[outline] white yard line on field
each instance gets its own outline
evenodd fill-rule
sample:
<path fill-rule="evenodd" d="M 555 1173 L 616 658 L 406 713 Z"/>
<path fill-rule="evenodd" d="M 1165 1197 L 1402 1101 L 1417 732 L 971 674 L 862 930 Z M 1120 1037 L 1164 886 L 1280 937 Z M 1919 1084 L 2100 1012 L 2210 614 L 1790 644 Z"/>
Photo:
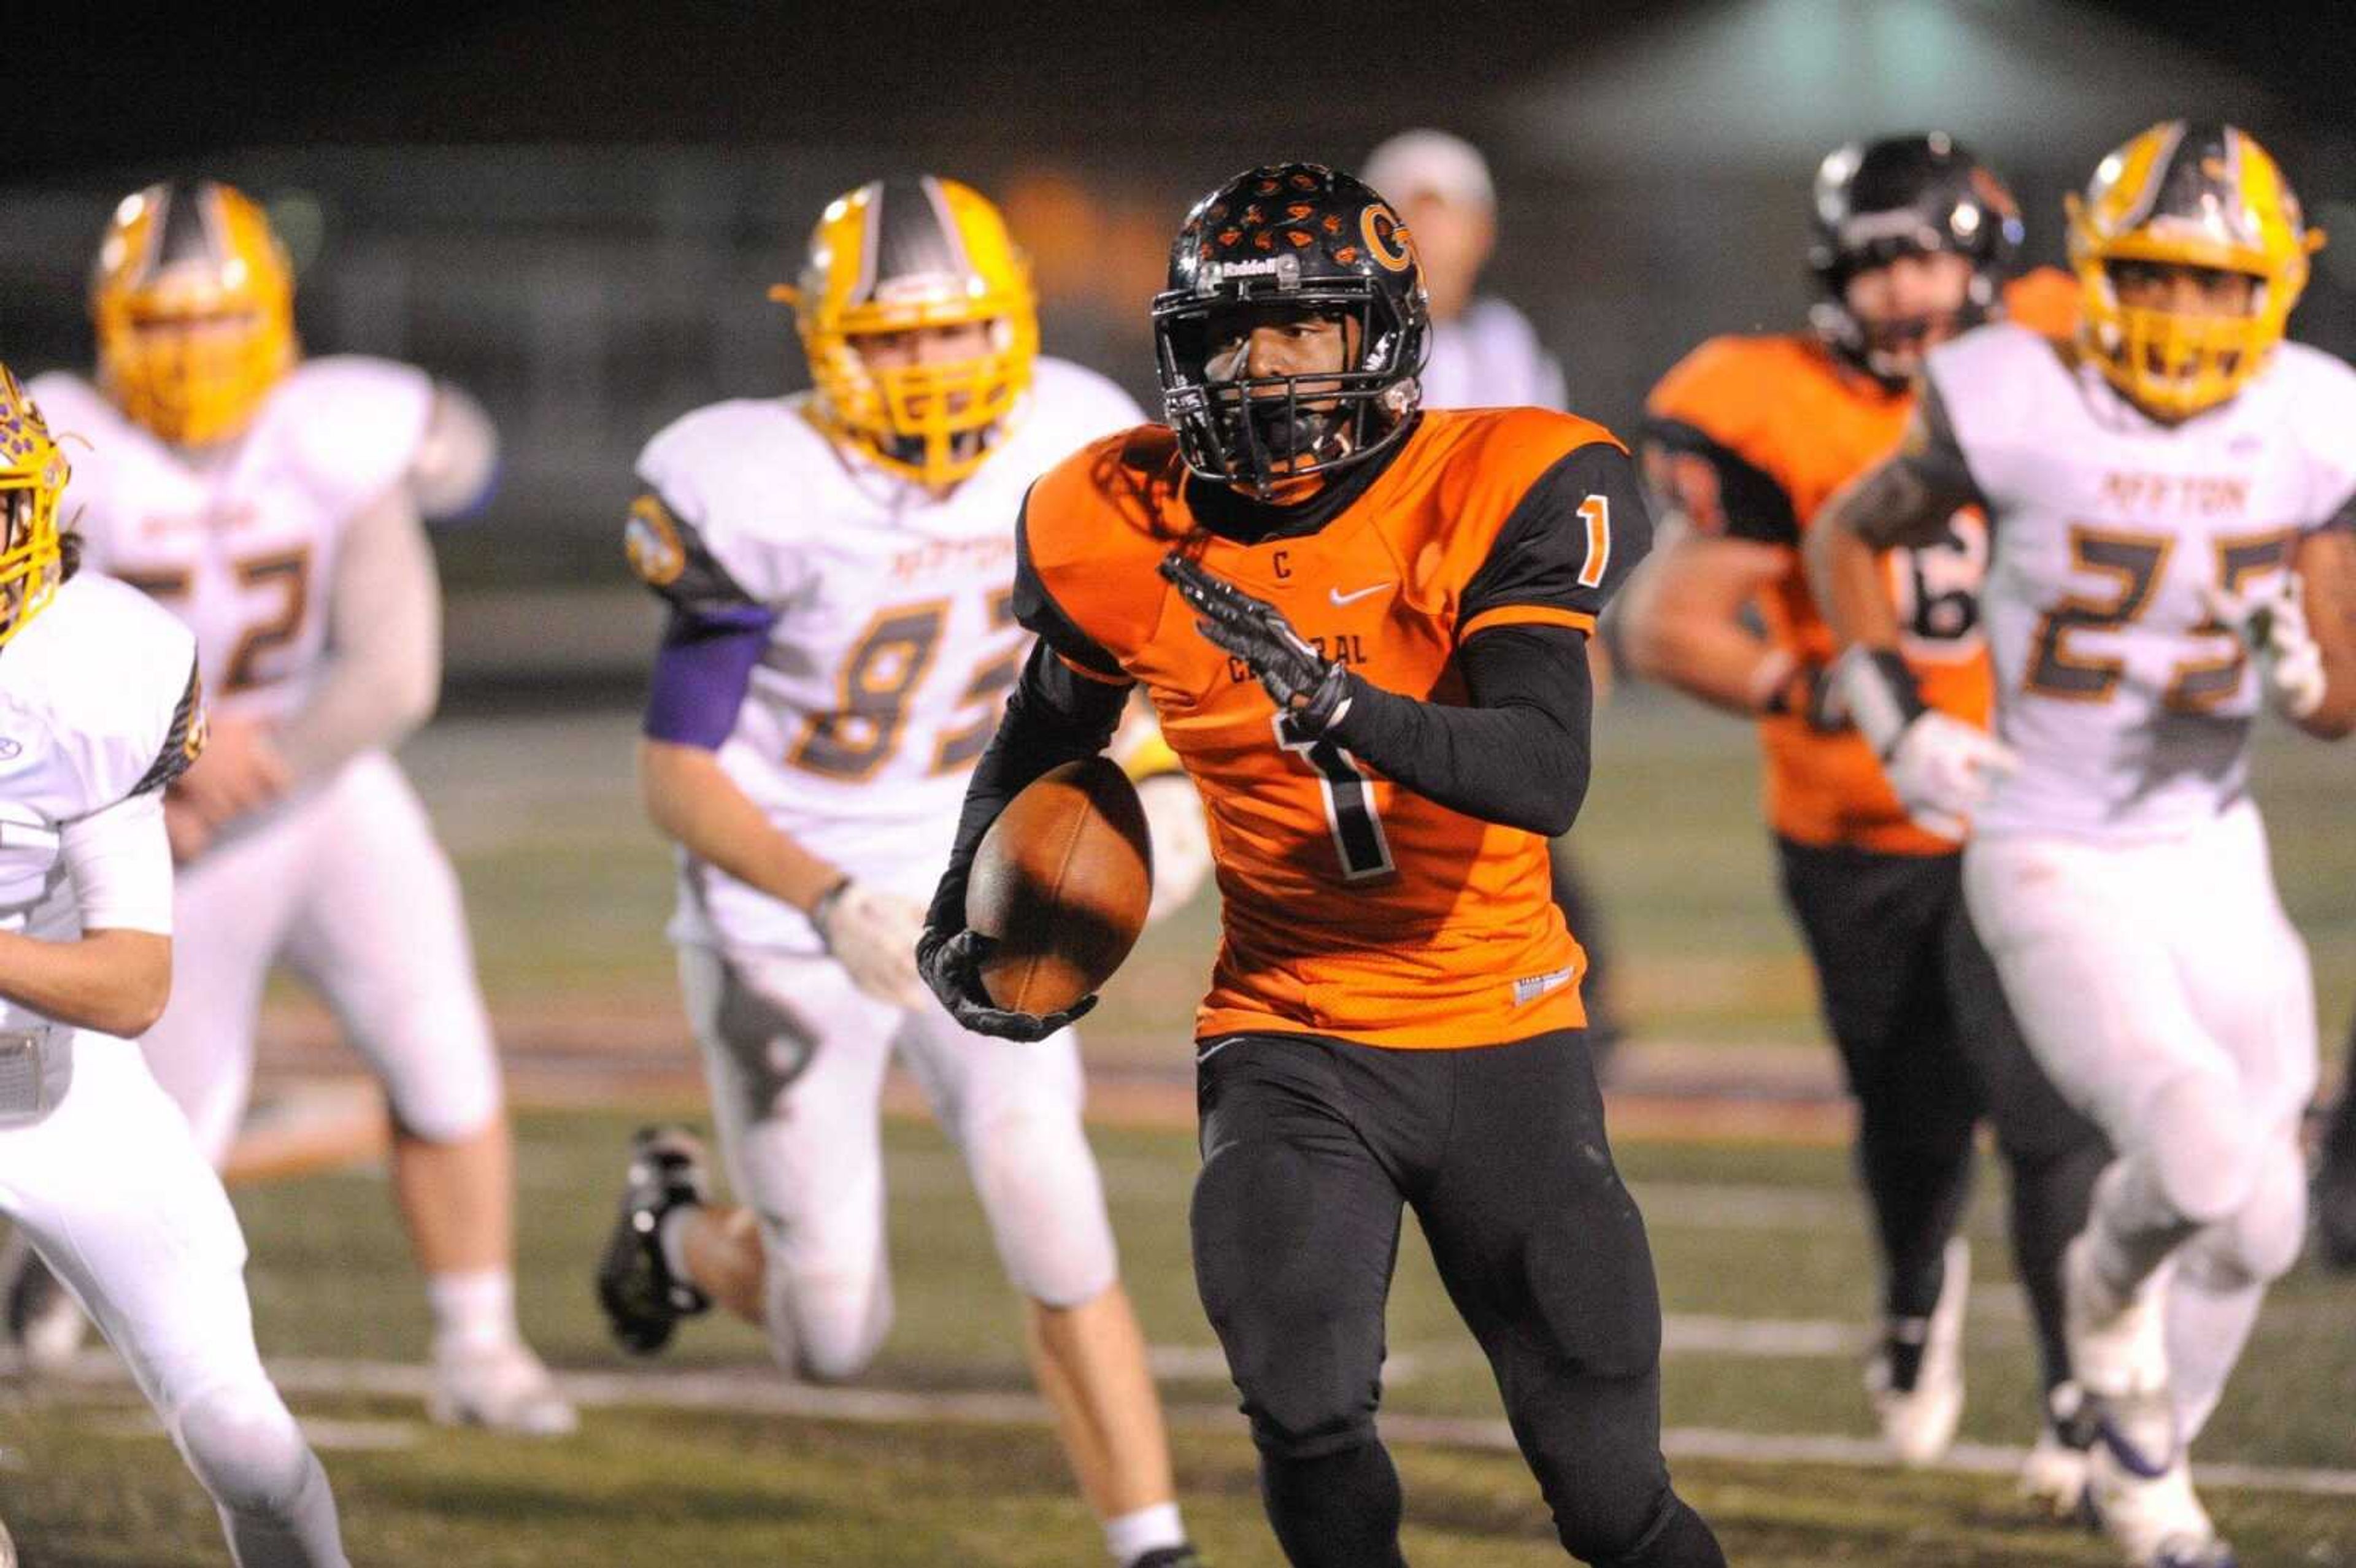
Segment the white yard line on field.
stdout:
<path fill-rule="evenodd" d="M 995 1424 L 1045 1425 L 1050 1414 L 1035 1394 L 1008 1392 L 930 1392 L 865 1388 L 828 1388 L 748 1376 L 740 1369 L 668 1371 L 572 1371 L 557 1377 L 565 1395 L 585 1408 L 643 1406 L 874 1424 L 960 1421 Z M 1674 1427 L 1664 1432 L 1663 1447 L 1671 1459 L 1699 1458 L 1766 1466 L 1806 1464 L 1865 1469 L 1888 1469 L 1891 1462 L 1878 1441 L 1861 1437 Z M 269 1368 L 284 1392 L 298 1395 L 360 1395 L 422 1400 L 430 1389 L 431 1372 L 422 1365 L 312 1359 L 272 1360 Z M 2217 1463 L 2196 1466 L 2197 1477 L 2210 1487 L 2356 1499 L 2356 1470 Z M 1383 1416 L 1385 1434 L 1402 1442 L 1508 1452 L 1515 1444 L 1503 1421 L 1393 1413 Z M 1934 1469 L 1974 1475 L 2015 1475 L 2027 1453 L 2021 1448 L 1960 1442 Z M 118 1364 L 102 1353 L 86 1353 L 46 1387 L 50 1401 L 76 1390 L 128 1388 Z M 339 1436 L 358 1446 L 384 1447 L 394 1441 L 386 1423 L 306 1420 L 305 1426 L 324 1447 Z M 1167 1408 L 1172 1424 L 1199 1430 L 1241 1430 L 1239 1415 L 1226 1403 L 1182 1403 Z M 18 1385 L 10 1392 L 40 1400 L 42 1385 Z"/>

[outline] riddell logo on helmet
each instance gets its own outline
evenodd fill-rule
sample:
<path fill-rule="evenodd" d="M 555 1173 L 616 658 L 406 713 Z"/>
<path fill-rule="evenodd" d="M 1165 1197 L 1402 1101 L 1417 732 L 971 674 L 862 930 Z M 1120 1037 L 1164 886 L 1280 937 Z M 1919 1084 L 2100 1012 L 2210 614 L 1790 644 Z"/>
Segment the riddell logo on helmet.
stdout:
<path fill-rule="evenodd" d="M 1280 289 L 1298 288 L 1301 275 L 1301 264 L 1297 255 L 1280 254 L 1272 257 L 1233 261 L 1212 261 L 1202 267 L 1196 287 L 1205 292 L 1214 291 L 1228 280 L 1253 277 L 1272 277 Z"/>

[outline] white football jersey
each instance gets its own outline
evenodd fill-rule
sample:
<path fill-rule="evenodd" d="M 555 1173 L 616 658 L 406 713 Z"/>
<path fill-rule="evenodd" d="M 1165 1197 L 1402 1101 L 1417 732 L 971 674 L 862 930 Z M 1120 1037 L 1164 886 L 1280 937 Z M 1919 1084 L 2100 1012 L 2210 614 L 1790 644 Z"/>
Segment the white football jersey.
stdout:
<path fill-rule="evenodd" d="M 1030 642 L 1012 616 L 1014 526 L 1025 492 L 1042 472 L 1086 443 L 1143 421 L 1136 404 L 1108 380 L 1073 365 L 1043 357 L 1013 432 L 980 468 L 943 497 L 881 469 L 823 434 L 806 416 L 807 395 L 723 402 L 688 414 L 658 434 L 640 455 L 637 474 L 671 516 L 634 518 L 631 545 L 642 576 L 658 582 L 677 572 L 680 541 L 647 531 L 671 523 L 774 623 L 720 763 L 782 830 L 852 877 L 926 901 L 946 863 L 971 768 L 991 738 Z M 681 851 L 681 900 L 670 932 L 675 941 L 815 952 L 819 944 L 802 914 Z"/>
<path fill-rule="evenodd" d="M 50 604 L 0 650 L 0 929 L 48 940 L 70 940 L 80 934 L 79 911 L 60 853 L 60 828 L 163 783 L 185 763 L 202 709 L 195 678 L 195 646 L 187 631 L 141 595 L 121 584 L 84 571 L 62 586 Z M 0 1004 L 0 1028 L 24 1028 L 34 1016 L 15 1005 Z"/>
<path fill-rule="evenodd" d="M 142 589 L 194 630 L 209 691 L 221 711 L 278 717 L 295 710 L 324 660 L 329 582 L 345 525 L 412 472 L 434 405 L 432 379 L 408 365 L 359 357 L 331 357 L 302 362 L 270 391 L 246 433 L 218 450 L 192 453 L 156 439 L 77 377 L 53 373 L 37 378 L 27 390 L 67 449 L 73 472 L 60 510 L 83 534 L 87 563 Z"/>
<path fill-rule="evenodd" d="M 2036 834 L 2119 840 L 2174 836 L 2211 818 L 2246 792 L 2249 735 L 2260 701 L 2256 677 L 2235 636 L 2211 617 L 2204 591 L 2218 586 L 2243 592 L 2280 580 L 2300 534 L 2332 523 L 2356 493 L 2356 371 L 2334 357 L 2287 342 L 2236 399 L 2173 427 L 2153 421 L 2121 397 L 2095 368 L 2023 327 L 1995 324 L 1934 350 L 1928 369 L 1965 465 L 1987 503 L 1995 539 L 1982 610 L 1997 676 L 1997 733 L 2020 754 L 2021 767 L 1973 817 L 1976 835 Z"/>

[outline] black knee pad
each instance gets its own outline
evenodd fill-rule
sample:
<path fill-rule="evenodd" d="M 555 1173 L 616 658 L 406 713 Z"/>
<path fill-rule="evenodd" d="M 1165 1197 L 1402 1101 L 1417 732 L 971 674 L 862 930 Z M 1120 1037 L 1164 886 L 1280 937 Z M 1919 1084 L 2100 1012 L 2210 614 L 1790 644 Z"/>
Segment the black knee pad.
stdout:
<path fill-rule="evenodd" d="M 1646 1524 L 1629 1544 L 1574 1541 L 1567 1530 L 1562 1537 L 1566 1548 L 1596 1568 L 1724 1568 L 1725 1556 L 1711 1530 L 1691 1508 L 1665 1486 Z"/>
<path fill-rule="evenodd" d="M 1367 1294 L 1335 1289 L 1337 1261 L 1313 1246 L 1289 1244 L 1289 1203 L 1308 1203 L 1307 1162 L 1299 1153 L 1268 1142 L 1223 1149 L 1203 1168 L 1193 1206 L 1197 1288 L 1262 1451 L 1284 1457 L 1314 1457 L 1372 1440 L 1385 1341 L 1379 1287 Z"/>

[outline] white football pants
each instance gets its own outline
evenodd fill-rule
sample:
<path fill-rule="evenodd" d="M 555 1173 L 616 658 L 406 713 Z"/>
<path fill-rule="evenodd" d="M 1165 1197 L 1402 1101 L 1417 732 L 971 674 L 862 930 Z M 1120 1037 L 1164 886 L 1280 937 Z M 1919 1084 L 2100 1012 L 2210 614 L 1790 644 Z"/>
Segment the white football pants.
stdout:
<path fill-rule="evenodd" d="M 177 870 L 175 903 L 175 985 L 166 1013 L 140 1042 L 156 1079 L 186 1113 L 208 1157 L 218 1167 L 232 1145 L 251 1092 L 260 1002 L 271 965 L 282 958 L 336 1013 L 346 1035 L 380 1079 L 401 1127 L 431 1142 L 457 1142 L 487 1127 L 501 1110 L 501 1085 L 491 1030 L 478 986 L 456 878 L 413 791 L 388 754 L 369 752 L 352 760 L 336 775 Z"/>
<path fill-rule="evenodd" d="M 965 1032 L 936 1004 L 905 1012 L 861 993 L 840 966 L 825 956 L 721 951 L 688 944 L 679 959 L 689 1021 L 702 1049 L 723 1158 L 738 1200 L 755 1211 L 765 1246 L 769 1336 L 779 1364 L 814 1381 L 850 1378 L 872 1360 L 892 1322 L 880 1118 L 880 1091 L 895 1046 L 969 1167 L 1007 1275 L 1021 1294 L 1052 1307 L 1078 1306 L 1103 1293 L 1119 1276 L 1116 1254 L 1098 1169 L 1081 1125 L 1083 1085 L 1076 1039 L 1068 1029 L 1029 1046 Z"/>
<path fill-rule="evenodd" d="M 0 1129 L 0 1204 L 55 1275 L 68 1285 L 118 1353 L 220 1509 L 234 1557 L 242 1568 L 339 1568 L 346 1563 L 326 1477 L 258 1359 L 242 1275 L 245 1242 L 224 1193 L 175 1105 L 158 1090 L 131 1042 L 80 1030 L 75 1037 L 73 1078 L 62 1103 L 38 1124 Z"/>
<path fill-rule="evenodd" d="M 2294 1264 L 2305 1232 L 2305 1189 L 2297 1128 L 2317 1079 L 2318 1042 L 2308 955 L 2276 898 L 2262 820 L 2245 800 L 2185 837 L 2125 846 L 2013 836 L 1971 840 L 1965 857 L 1968 904 L 2032 1050 L 2061 1093 L 2104 1129 L 2119 1157 L 2099 1183 L 2089 1224 L 2106 1270 L 2124 1285 L 2147 1278 L 2173 1258 L 2166 1319 L 2179 1423 L 2188 1440 L 2205 1422 L 2252 1328 L 2265 1286 Z"/>

